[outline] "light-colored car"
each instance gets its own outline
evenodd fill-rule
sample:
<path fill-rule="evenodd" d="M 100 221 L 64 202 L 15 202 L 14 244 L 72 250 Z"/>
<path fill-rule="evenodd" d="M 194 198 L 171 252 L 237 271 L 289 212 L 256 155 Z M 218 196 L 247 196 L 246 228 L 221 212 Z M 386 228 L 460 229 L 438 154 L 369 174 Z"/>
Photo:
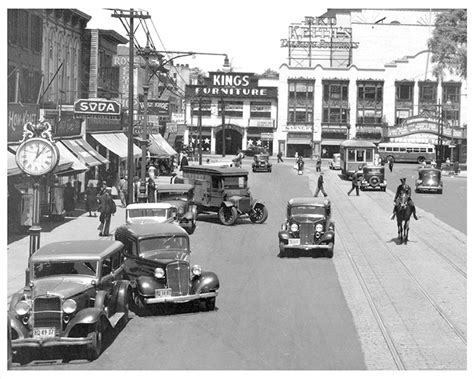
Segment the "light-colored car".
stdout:
<path fill-rule="evenodd" d="M 340 153 L 335 153 L 334 155 L 333 153 L 333 157 L 330 161 L 329 165 L 330 169 L 336 170 L 340 170 L 341 168 L 341 157 Z"/>
<path fill-rule="evenodd" d="M 178 212 L 176 206 L 163 202 L 158 203 L 141 203 L 131 204 L 126 207 L 126 224 L 164 223 L 171 223 L 176 221 Z"/>

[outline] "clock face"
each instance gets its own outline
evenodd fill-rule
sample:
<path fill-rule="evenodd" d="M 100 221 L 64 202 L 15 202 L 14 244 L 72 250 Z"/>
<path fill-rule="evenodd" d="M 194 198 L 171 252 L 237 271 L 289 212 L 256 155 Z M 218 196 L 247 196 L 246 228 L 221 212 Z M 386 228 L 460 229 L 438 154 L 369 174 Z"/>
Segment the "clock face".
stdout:
<path fill-rule="evenodd" d="M 32 138 L 21 144 L 17 150 L 16 155 L 16 161 L 19 168 L 27 174 L 35 176 L 43 175 L 53 170 L 55 167 L 59 159 L 59 155 L 54 144 L 46 140 L 39 138 Z"/>

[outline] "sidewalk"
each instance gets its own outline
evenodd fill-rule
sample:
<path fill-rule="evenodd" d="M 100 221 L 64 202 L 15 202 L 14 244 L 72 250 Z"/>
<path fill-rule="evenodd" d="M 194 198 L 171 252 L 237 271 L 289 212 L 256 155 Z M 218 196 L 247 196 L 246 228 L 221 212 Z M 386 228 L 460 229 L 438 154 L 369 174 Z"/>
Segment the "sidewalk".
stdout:
<path fill-rule="evenodd" d="M 99 224 L 99 215 L 97 212 L 97 217 L 89 217 L 88 212 L 76 210 L 75 217 L 66 217 L 65 221 L 61 222 L 53 222 L 43 221 L 41 225 L 42 229 L 40 237 L 40 247 L 52 242 L 71 240 L 110 239 L 114 237 L 100 237 L 97 228 Z M 7 292 L 8 302 L 13 294 L 22 288 L 25 284 L 25 271 L 28 262 L 30 237 L 27 235 L 8 244 L 7 251 L 7 275 L 8 279 L 7 286 Z M 125 210 L 120 204 L 120 200 L 115 200 L 117 206 L 117 210 L 116 214 L 112 216 L 111 222 L 110 233 L 113 233 L 116 228 L 125 222 Z"/>

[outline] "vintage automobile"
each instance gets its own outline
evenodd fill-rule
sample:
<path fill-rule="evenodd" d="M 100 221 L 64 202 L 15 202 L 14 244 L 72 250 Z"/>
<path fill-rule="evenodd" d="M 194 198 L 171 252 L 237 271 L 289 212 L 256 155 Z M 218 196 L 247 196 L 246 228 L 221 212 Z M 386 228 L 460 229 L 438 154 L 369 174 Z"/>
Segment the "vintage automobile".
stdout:
<path fill-rule="evenodd" d="M 197 208 L 194 204 L 194 186 L 190 184 L 180 183 L 173 184 L 161 184 L 156 188 L 156 192 L 158 204 L 164 203 L 169 204 L 176 209 L 175 222 L 188 232 L 190 235 L 194 232 L 196 228 Z"/>
<path fill-rule="evenodd" d="M 197 206 L 197 213 L 209 213 L 216 212 L 221 223 L 225 225 L 230 225 L 234 224 L 239 216 L 243 215 L 247 215 L 252 223 L 259 224 L 265 222 L 268 216 L 268 211 L 263 202 L 252 197 L 248 186 L 248 172 L 244 169 L 232 167 L 215 167 L 204 165 L 192 165 L 183 168 L 183 180 L 188 183 L 194 185 L 194 201 Z"/>
<path fill-rule="evenodd" d="M 255 172 L 260 171 L 271 172 L 272 170 L 272 165 L 269 161 L 269 155 L 267 154 L 257 154 L 254 156 L 254 160 L 252 163 L 252 171 Z"/>
<path fill-rule="evenodd" d="M 285 222 L 282 224 L 281 229 L 278 234 L 279 239 L 280 257 L 292 255 L 312 253 L 318 250 L 324 250 L 327 257 L 332 258 L 333 256 L 335 237 L 335 226 L 331 219 L 331 204 L 328 198 L 303 197 L 290 199 L 287 204 L 287 214 Z"/>
<path fill-rule="evenodd" d="M 115 239 L 125 244 L 125 272 L 132 286 L 132 305 L 134 312 L 140 316 L 150 315 L 152 305 L 172 303 L 184 303 L 191 302 L 208 310 L 214 310 L 219 288 L 219 281 L 216 273 L 203 271 L 200 265 L 190 265 L 190 245 L 189 236 L 185 230 L 174 224 L 159 224 L 154 227 L 152 224 L 124 225 L 118 228 L 115 233 Z"/>
<path fill-rule="evenodd" d="M 386 191 L 387 183 L 385 179 L 385 168 L 382 166 L 362 166 L 362 172 L 360 184 L 360 190 L 375 189 L 381 189 L 382 191 Z"/>
<path fill-rule="evenodd" d="M 126 207 L 125 216 L 127 224 L 160 223 L 168 223 L 175 222 L 177 217 L 177 209 L 174 205 L 166 203 L 133 203 L 135 204 L 130 204 Z"/>
<path fill-rule="evenodd" d="M 432 168 L 421 168 L 418 172 L 418 178 L 415 182 L 415 192 L 434 192 L 442 194 L 443 190 L 443 183 L 441 177 L 441 170 Z"/>
<path fill-rule="evenodd" d="M 10 319 L 12 351 L 16 360 L 22 364 L 29 362 L 34 349 L 39 349 L 57 346 L 84 346 L 87 360 L 96 360 L 103 350 L 103 334 L 109 328 L 128 322 L 129 302 L 131 290 L 129 281 L 124 279 L 123 256 L 123 244 L 117 241 L 105 240 L 82 240 L 51 243 L 40 248 L 29 258 L 29 273 L 28 284 L 21 290 L 13 295 L 8 311 Z"/>
<path fill-rule="evenodd" d="M 341 157 L 340 153 L 335 153 L 329 163 L 329 168 L 333 170 L 341 170 Z"/>

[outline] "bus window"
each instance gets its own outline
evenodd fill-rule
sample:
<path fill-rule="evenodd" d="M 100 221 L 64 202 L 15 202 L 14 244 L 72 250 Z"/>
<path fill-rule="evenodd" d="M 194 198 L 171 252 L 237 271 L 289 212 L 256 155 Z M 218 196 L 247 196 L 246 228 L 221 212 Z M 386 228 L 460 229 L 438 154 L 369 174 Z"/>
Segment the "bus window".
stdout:
<path fill-rule="evenodd" d="M 356 150 L 357 152 L 357 162 L 364 162 L 364 151 L 366 150 Z"/>
<path fill-rule="evenodd" d="M 366 161 L 369 162 L 373 160 L 372 154 L 373 150 L 371 149 L 366 149 Z"/>
<path fill-rule="evenodd" d="M 392 147 L 387 147 L 386 150 L 388 152 L 392 152 L 392 150 L 393 152 Z"/>
<path fill-rule="evenodd" d="M 400 147 L 400 152 L 406 152 L 406 148 L 404 147 Z"/>
<path fill-rule="evenodd" d="M 354 162 L 355 160 L 355 151 L 351 149 L 352 150 L 348 150 L 348 161 L 350 162 Z"/>
<path fill-rule="evenodd" d="M 381 152 L 385 151 L 385 147 L 380 147 L 377 149 Z"/>
<path fill-rule="evenodd" d="M 419 148 L 413 148 L 413 152 L 417 153 L 421 150 Z"/>
<path fill-rule="evenodd" d="M 420 152 L 425 153 L 426 153 L 426 148 L 420 148 Z"/>
<path fill-rule="evenodd" d="M 413 148 L 408 148 L 406 149 L 407 153 L 412 153 L 413 152 Z"/>
<path fill-rule="evenodd" d="M 433 149 L 431 148 L 429 148 L 427 149 L 428 153 L 433 153 Z"/>
<path fill-rule="evenodd" d="M 393 147 L 393 152 L 398 152 L 399 151 L 399 147 Z"/>

